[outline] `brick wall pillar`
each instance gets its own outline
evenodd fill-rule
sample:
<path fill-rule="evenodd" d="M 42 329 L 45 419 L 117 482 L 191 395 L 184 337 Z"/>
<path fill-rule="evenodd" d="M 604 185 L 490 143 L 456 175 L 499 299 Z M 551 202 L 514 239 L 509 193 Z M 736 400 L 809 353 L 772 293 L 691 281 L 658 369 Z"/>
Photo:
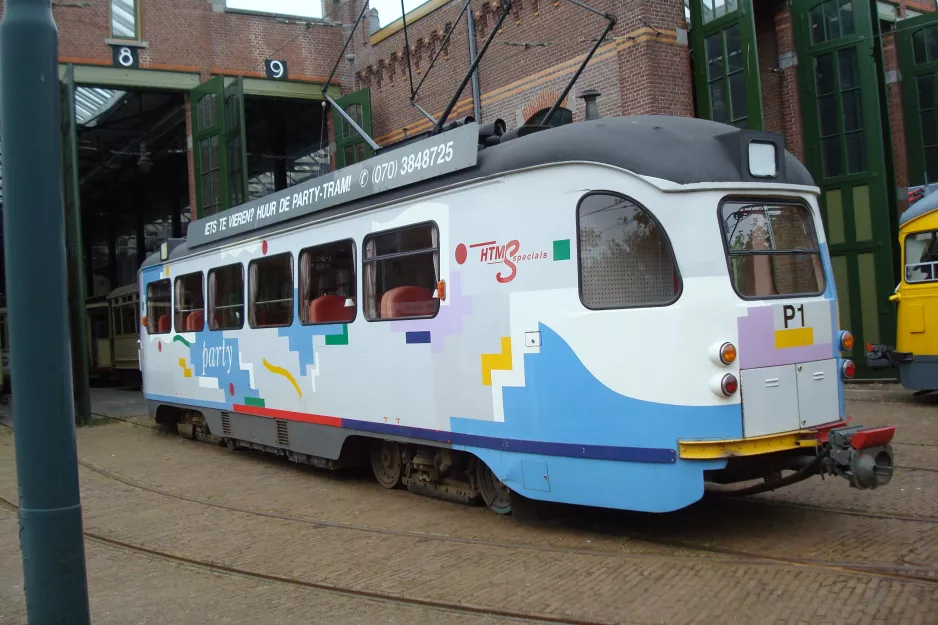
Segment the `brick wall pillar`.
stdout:
<path fill-rule="evenodd" d="M 797 74 L 797 63 L 800 61 L 795 53 L 794 36 L 790 5 L 784 4 L 778 10 L 775 16 L 776 45 L 778 56 L 777 60 L 780 73 L 779 85 L 781 94 L 781 123 L 787 149 L 800 160 L 804 162 L 804 142 Z"/>
<path fill-rule="evenodd" d="M 694 116 L 693 93 L 693 84 L 683 3 L 675 1 L 665 2 L 650 0 L 637 6 L 638 11 L 629 16 L 629 21 L 636 26 L 622 29 L 630 34 L 617 40 L 617 54 L 621 100 L 621 115 L 655 114 L 689 116 Z"/>

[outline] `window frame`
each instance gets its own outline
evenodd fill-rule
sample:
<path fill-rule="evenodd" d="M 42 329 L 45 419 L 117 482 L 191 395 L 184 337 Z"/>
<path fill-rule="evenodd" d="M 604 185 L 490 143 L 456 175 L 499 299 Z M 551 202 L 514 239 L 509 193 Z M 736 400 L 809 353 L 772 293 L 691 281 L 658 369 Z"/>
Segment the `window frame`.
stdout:
<path fill-rule="evenodd" d="M 588 310 L 597 312 L 651 308 L 661 308 L 671 306 L 678 302 L 683 294 L 684 285 L 681 270 L 674 251 L 674 247 L 666 230 L 656 215 L 644 205 L 631 197 L 619 192 L 602 190 L 593 190 L 581 196 L 578 200 L 574 208 L 576 228 L 577 264 L 577 284 L 578 296 L 583 307 Z M 581 222 L 580 215 L 580 209 L 584 200 L 593 195 L 600 195 L 616 197 L 632 203 L 639 209 L 649 215 L 660 231 L 667 246 L 678 281 L 678 288 L 673 298 L 668 302 L 660 303 L 602 307 L 594 307 L 587 304 L 583 296 L 583 278 L 582 247 L 580 243 Z"/>
<path fill-rule="evenodd" d="M 354 308 L 354 314 L 351 320 L 344 322 L 303 322 L 303 315 L 299 314 L 299 309 L 296 310 L 300 325 L 305 326 L 334 325 L 338 323 L 353 323 L 357 318 L 361 298 L 358 297 L 359 291 L 359 280 L 360 276 L 358 271 L 359 257 L 355 239 L 351 237 L 347 237 L 342 239 L 311 245 L 301 249 L 298 254 L 297 272 L 299 272 L 299 268 L 303 254 L 318 247 L 338 244 L 346 242 L 351 244 L 353 258 L 351 266 L 352 272 L 351 282 L 353 289 L 353 293 L 352 297 L 355 302 Z M 298 292 L 296 299 L 297 307 L 302 299 L 303 277 L 298 274 L 296 288 Z"/>
<path fill-rule="evenodd" d="M 193 276 L 198 275 L 200 279 L 200 287 L 202 298 L 202 307 L 188 310 L 181 310 L 177 308 L 177 303 L 173 297 L 173 325 L 177 333 L 190 332 L 198 332 L 205 331 L 206 321 L 203 316 L 202 330 L 185 330 L 185 328 L 180 328 L 176 327 L 176 318 L 177 314 L 184 312 L 191 314 L 200 310 L 205 314 L 207 306 L 206 297 L 206 278 L 204 272 L 200 270 L 180 275 L 175 277 L 172 283 L 174 295 L 176 291 L 176 286 L 179 281 Z"/>
<path fill-rule="evenodd" d="M 827 289 L 829 280 L 834 279 L 828 275 L 823 256 L 817 227 L 819 222 L 815 222 L 813 209 L 802 198 L 778 196 L 724 196 L 719 202 L 716 213 L 720 236 L 722 242 L 727 272 L 726 276 L 737 296 L 744 301 L 755 301 L 789 299 L 802 299 L 823 296 Z M 813 237 L 816 245 L 824 281 L 819 291 L 814 293 L 786 294 L 767 296 L 748 296 L 739 292 L 733 279 L 731 259 L 723 223 L 722 211 L 725 204 L 737 202 L 769 204 L 773 203 L 800 206 L 804 209 L 811 221 L 813 228 Z M 780 256 L 793 255 L 789 253 L 774 254 L 774 250 L 769 253 L 756 253 L 750 255 Z"/>
<path fill-rule="evenodd" d="M 238 262 L 211 268 L 206 273 L 206 291 L 207 326 L 209 331 L 217 332 L 242 330 L 244 327 L 247 307 L 245 294 L 247 286 L 245 278 L 245 269 L 243 263 Z M 223 270 L 231 267 L 240 267 L 242 287 L 241 291 L 242 295 L 241 308 L 242 313 L 241 318 L 241 322 L 239 326 L 225 327 L 212 327 L 215 316 L 215 312 L 216 308 L 214 300 L 214 293 L 208 292 L 207 284 L 209 283 L 212 272 Z"/>
<path fill-rule="evenodd" d="M 288 251 L 280 253 L 253 259 L 247 264 L 247 278 L 244 283 L 247 296 L 246 300 L 247 308 L 247 320 L 249 328 L 260 330 L 274 328 L 292 327 L 298 316 L 297 305 L 297 283 L 294 279 L 296 275 L 293 251 Z M 250 280 L 251 267 L 258 262 L 280 258 L 285 256 L 289 258 L 291 275 L 291 284 L 292 288 L 291 295 L 291 315 L 289 323 L 283 324 L 274 324 L 258 326 L 254 325 L 251 318 L 257 315 L 254 311 L 254 295 L 251 291 Z"/>
<path fill-rule="evenodd" d="M 931 234 L 933 237 L 938 238 L 938 229 L 930 229 L 928 230 L 921 230 L 907 233 L 903 238 L 901 254 L 902 260 L 902 282 L 910 286 L 923 285 L 935 285 L 938 281 L 938 260 L 928 263 L 911 263 L 916 266 L 930 264 L 933 270 L 933 277 L 930 279 L 914 281 L 908 280 L 908 268 L 910 264 L 907 257 L 907 243 L 910 237 L 920 234 Z"/>
<path fill-rule="evenodd" d="M 147 322 L 147 331 L 148 335 L 165 335 L 173 333 L 173 301 L 172 292 L 173 284 L 169 277 L 158 280 L 154 280 L 148 283 L 146 287 L 146 297 L 148 317 Z M 162 283 L 167 283 L 169 290 L 169 300 L 168 304 L 169 308 L 170 322 L 169 330 L 165 332 L 151 330 L 151 321 L 155 318 L 150 314 L 151 304 L 151 298 L 150 291 L 153 286 Z M 157 317 L 156 324 L 158 329 L 159 321 Z"/>
<path fill-rule="evenodd" d="M 364 285 L 366 263 L 373 263 L 379 261 L 421 254 L 436 252 L 438 256 L 438 261 L 441 260 L 440 254 L 441 250 L 439 242 L 440 232 L 439 225 L 432 219 L 383 230 L 369 233 L 362 238 L 362 249 L 361 262 L 362 298 L 363 315 L 367 322 L 384 322 L 408 320 L 421 320 L 432 319 L 439 315 L 441 305 L 438 305 L 435 313 L 431 315 L 381 318 L 369 318 L 365 308 L 364 301 L 367 296 Z M 422 250 L 384 255 L 373 259 L 366 259 L 365 252 L 369 240 L 387 234 L 416 228 L 422 226 L 429 226 L 436 229 L 438 242 L 436 247 Z M 438 280 L 442 280 L 442 276 L 437 276 Z M 380 301 L 377 306 L 380 310 Z"/>
<path fill-rule="evenodd" d="M 134 6 L 133 15 L 134 13 L 134 35 L 130 37 L 119 35 L 114 32 L 114 20 L 113 16 L 114 6 L 114 0 L 109 0 L 109 32 L 112 39 L 123 41 L 132 42 L 141 40 L 141 0 L 130 0 Z"/>

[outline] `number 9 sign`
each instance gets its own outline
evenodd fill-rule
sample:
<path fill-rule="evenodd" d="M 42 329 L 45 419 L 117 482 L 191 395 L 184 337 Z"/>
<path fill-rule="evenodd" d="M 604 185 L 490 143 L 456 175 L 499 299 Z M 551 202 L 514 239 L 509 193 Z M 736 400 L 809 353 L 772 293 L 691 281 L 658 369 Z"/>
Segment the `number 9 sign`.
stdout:
<path fill-rule="evenodd" d="M 288 76 L 287 64 L 285 60 L 269 59 L 265 61 L 265 71 L 267 79 L 275 79 L 286 80 Z"/>

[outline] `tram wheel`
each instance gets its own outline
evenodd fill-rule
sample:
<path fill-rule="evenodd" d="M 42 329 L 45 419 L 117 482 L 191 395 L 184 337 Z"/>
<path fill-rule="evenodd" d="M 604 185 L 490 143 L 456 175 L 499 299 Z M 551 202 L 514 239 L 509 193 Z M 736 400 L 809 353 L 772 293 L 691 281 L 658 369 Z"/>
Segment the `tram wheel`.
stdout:
<path fill-rule="evenodd" d="M 476 463 L 477 469 L 477 479 L 481 496 L 485 504 L 494 512 L 502 515 L 509 514 L 511 511 L 509 487 L 503 484 L 485 463 L 480 460 Z"/>
<path fill-rule="evenodd" d="M 402 481 L 403 469 L 400 446 L 396 443 L 389 441 L 374 441 L 371 448 L 370 459 L 373 472 L 378 483 L 385 488 L 392 489 L 399 487 Z"/>

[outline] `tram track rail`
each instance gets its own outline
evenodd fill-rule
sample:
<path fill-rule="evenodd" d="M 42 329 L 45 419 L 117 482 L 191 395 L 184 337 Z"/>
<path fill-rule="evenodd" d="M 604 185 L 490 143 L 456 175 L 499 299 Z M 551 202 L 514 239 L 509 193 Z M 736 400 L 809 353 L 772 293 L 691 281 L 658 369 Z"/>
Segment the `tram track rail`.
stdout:
<path fill-rule="evenodd" d="M 700 561 L 700 556 L 654 554 L 627 554 L 599 549 L 592 549 L 488 540 L 409 530 L 398 530 L 323 519 L 221 503 L 194 496 L 177 493 L 108 470 L 83 460 L 78 461 L 82 467 L 125 485 L 158 495 L 227 511 L 304 524 L 316 527 L 325 527 L 374 534 L 505 549 L 589 556 L 601 558 L 622 558 L 638 560 Z M 640 532 L 625 532 L 624 537 L 663 547 L 690 549 L 719 556 L 710 561 L 725 565 L 772 565 L 825 570 L 938 585 L 938 567 L 926 567 L 898 564 L 872 564 L 815 560 L 775 556 L 692 542 L 662 539 Z"/>
<path fill-rule="evenodd" d="M 211 572 L 240 576 L 263 581 L 326 592 L 349 597 L 431 609 L 466 615 L 494 617 L 506 620 L 569 625 L 618 625 L 612 621 L 584 619 L 480 606 L 466 603 L 426 599 L 399 594 L 353 588 L 348 586 L 317 582 L 221 564 L 172 553 L 117 539 L 96 532 L 82 531 L 86 539 L 118 550 L 149 556 Z M 17 512 L 20 507 L 0 495 L 0 504 Z"/>
<path fill-rule="evenodd" d="M 195 496 L 178 493 L 109 470 L 79 458 L 79 465 L 106 478 L 143 491 L 173 499 L 226 511 L 309 525 L 357 532 L 494 548 L 638 560 L 675 561 L 701 561 L 701 556 L 684 555 L 624 553 L 601 549 L 594 549 L 479 539 L 427 532 L 383 528 L 222 503 Z M 838 573 L 896 580 L 938 586 L 938 567 L 933 567 L 892 563 L 873 563 L 845 562 L 771 555 L 708 544 L 656 537 L 646 532 L 626 531 L 614 535 L 662 547 L 693 550 L 719 557 L 707 558 L 708 562 L 725 565 L 764 565 L 825 570 Z M 876 519 L 938 523 L 938 518 L 924 517 L 907 517 L 819 507 L 807 505 L 749 499 L 737 499 L 746 503 Z M 98 535 L 91 536 L 86 532 L 87 537 L 105 542 L 121 542 Z M 592 625 L 593 621 L 541 620 L 545 622 L 586 623 Z M 159 427 L 127 421 L 132 424 L 160 431 Z M 163 554 L 169 559 L 185 561 L 185 557 Z M 210 563 L 200 565 L 221 570 L 226 568 Z M 15 507 L 12 503 L 1 497 L 0 502 Z M 530 616 L 514 616 L 513 618 L 538 619 Z M 0 422 L 2 426 L 13 429 L 10 425 Z M 141 552 L 150 548 L 138 546 Z M 242 574 L 251 576 L 251 571 Z"/>

